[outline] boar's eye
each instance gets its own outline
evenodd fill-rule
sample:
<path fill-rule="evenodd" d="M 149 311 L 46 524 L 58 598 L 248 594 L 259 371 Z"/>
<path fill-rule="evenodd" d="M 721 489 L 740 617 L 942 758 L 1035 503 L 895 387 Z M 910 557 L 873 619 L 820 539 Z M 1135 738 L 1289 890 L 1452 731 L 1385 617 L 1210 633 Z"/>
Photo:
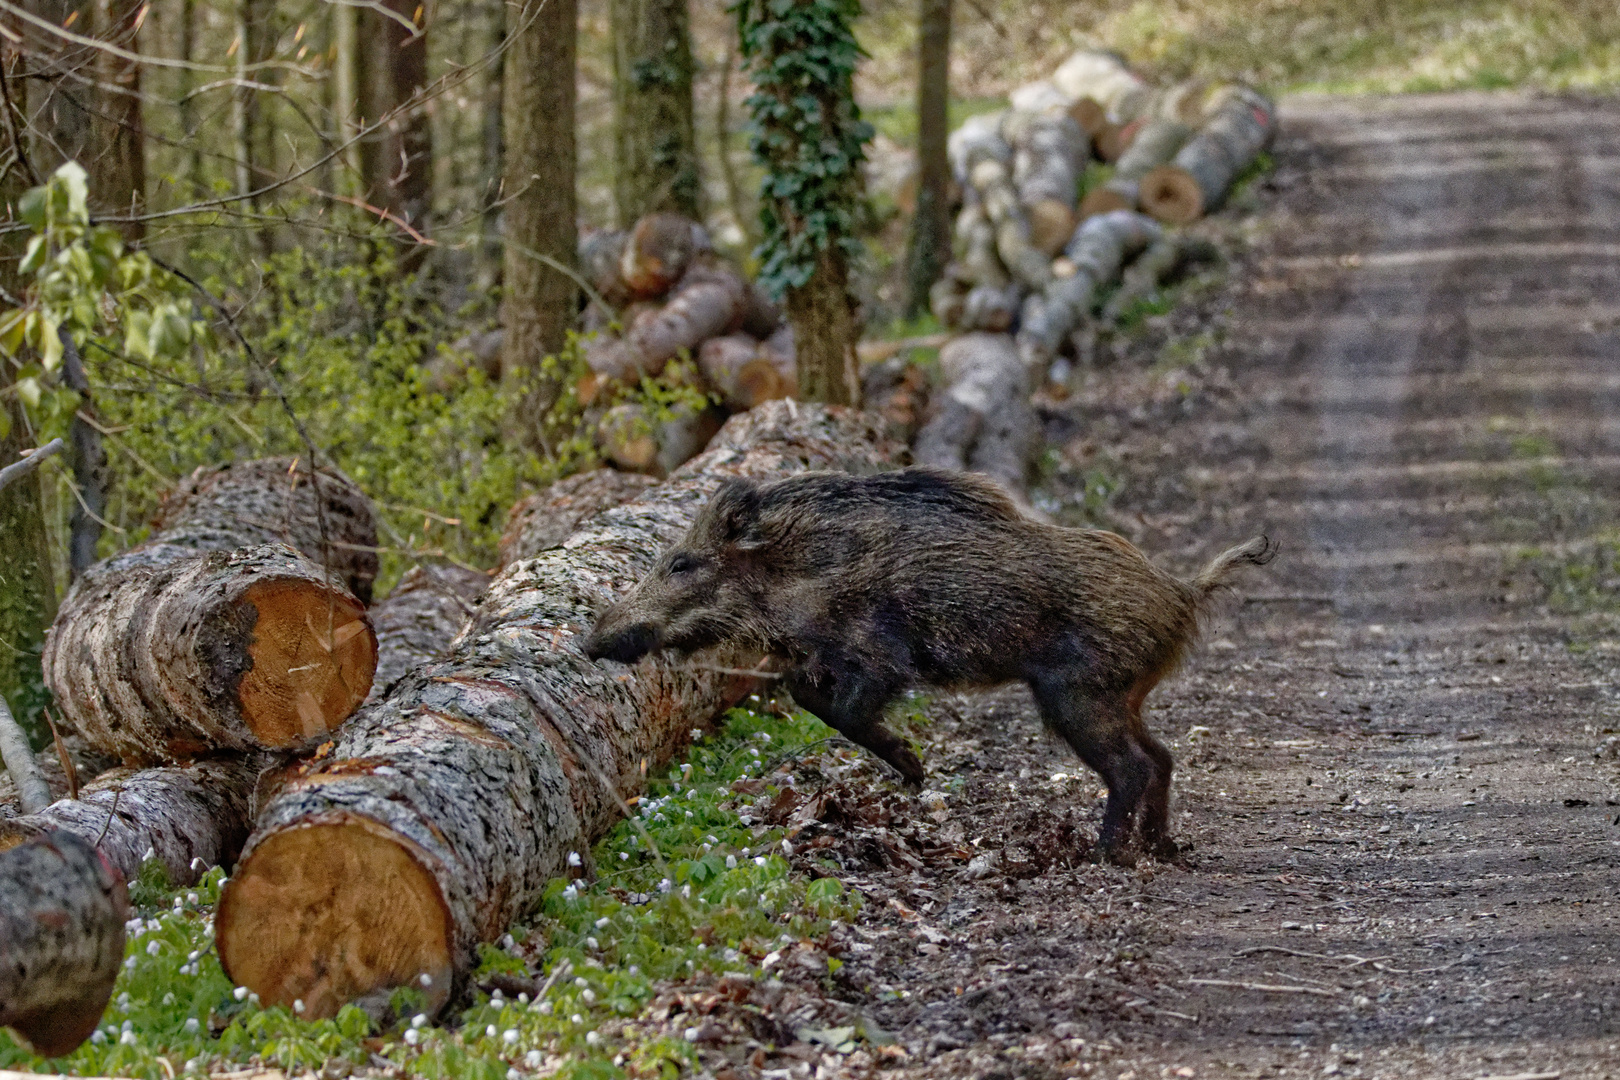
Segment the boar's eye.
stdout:
<path fill-rule="evenodd" d="M 681 574 L 689 572 L 697 568 L 698 562 L 693 556 L 682 553 L 674 556 L 671 560 L 667 571 L 672 574 Z"/>

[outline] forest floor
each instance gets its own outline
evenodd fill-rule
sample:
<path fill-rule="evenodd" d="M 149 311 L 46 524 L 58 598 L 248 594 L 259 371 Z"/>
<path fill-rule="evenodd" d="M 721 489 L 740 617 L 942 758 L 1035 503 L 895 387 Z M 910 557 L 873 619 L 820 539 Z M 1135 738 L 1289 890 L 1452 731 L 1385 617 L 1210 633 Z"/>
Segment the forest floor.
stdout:
<path fill-rule="evenodd" d="M 934 789 L 897 817 L 873 796 L 875 769 L 799 782 L 822 797 L 795 861 L 836 871 L 868 899 L 843 939 L 837 997 L 896 1041 L 764 1074 L 927 1078 L 1100 1076 L 1620 1077 L 1620 690 L 1616 689 L 1620 423 L 1620 111 L 1612 100 L 1469 94 L 1385 99 L 1295 98 L 1283 104 L 1284 133 L 1243 265 L 1200 307 L 1208 321 L 1194 362 L 1095 366 L 1080 392 L 1048 408 L 1048 433 L 1062 454 L 1051 493 L 1061 499 L 1066 477 L 1112 474 L 1120 485 L 1105 513 L 1153 556 L 1183 572 L 1256 532 L 1281 541 L 1282 557 L 1244 586 L 1210 625 L 1203 651 L 1150 701 L 1150 723 L 1177 752 L 1175 830 L 1192 848 L 1179 862 L 1103 868 L 1082 861 L 1100 813 L 1097 779 L 1042 728 L 1024 690 L 933 698 L 918 729 Z M 717 1050 L 710 1075 L 760 1075 L 744 1065 L 729 1072 Z"/>

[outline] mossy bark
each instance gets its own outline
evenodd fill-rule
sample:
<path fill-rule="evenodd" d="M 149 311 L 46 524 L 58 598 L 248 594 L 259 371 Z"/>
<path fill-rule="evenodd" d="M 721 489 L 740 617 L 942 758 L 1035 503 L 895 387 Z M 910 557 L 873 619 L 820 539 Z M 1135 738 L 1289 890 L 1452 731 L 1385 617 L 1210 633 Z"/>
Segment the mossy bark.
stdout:
<path fill-rule="evenodd" d="M 615 195 L 620 228 L 628 228 L 645 213 L 662 210 L 677 212 L 695 220 L 701 218 L 702 200 L 694 122 L 693 61 L 687 0 L 610 0 L 610 14 L 614 53 L 614 105 L 616 162 Z"/>
<path fill-rule="evenodd" d="M 854 300 L 849 291 L 847 257 L 840 247 L 830 245 L 819 252 L 816 269 L 805 285 L 787 290 L 786 306 L 797 347 L 798 396 L 801 400 L 853 405 L 859 403 L 860 387 L 856 348 L 859 333 Z"/>
<path fill-rule="evenodd" d="M 919 0 L 918 123 L 918 178 L 917 201 L 907 253 L 908 317 L 914 318 L 929 309 L 930 289 L 950 259 L 950 168 L 947 151 L 948 129 L 949 59 L 953 0 Z"/>

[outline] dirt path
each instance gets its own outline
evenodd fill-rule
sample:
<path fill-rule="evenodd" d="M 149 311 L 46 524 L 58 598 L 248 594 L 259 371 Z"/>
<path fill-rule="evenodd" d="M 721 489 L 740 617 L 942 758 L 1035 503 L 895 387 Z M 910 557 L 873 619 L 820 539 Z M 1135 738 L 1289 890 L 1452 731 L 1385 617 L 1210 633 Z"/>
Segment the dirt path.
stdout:
<path fill-rule="evenodd" d="M 1179 835 L 1195 845 L 1184 866 L 1128 870 L 1068 865 L 1068 851 L 1094 827 L 1096 780 L 1042 731 L 1022 693 L 939 702 L 926 739 L 945 806 L 923 823 L 932 840 L 988 859 L 875 869 L 865 881 L 875 900 L 851 936 L 849 978 L 911 1054 L 903 1076 L 1471 1076 L 1524 1074 L 1620 1076 L 1620 762 L 1593 753 L 1620 725 L 1612 628 L 1586 610 L 1616 589 L 1614 484 L 1620 471 L 1620 104 L 1494 96 L 1443 96 L 1380 101 L 1290 101 L 1256 264 L 1243 278 L 1214 374 L 1191 394 L 1132 408 L 1147 374 L 1106 368 L 1068 413 L 1074 455 L 1105 447 L 1126 480 L 1111 509 L 1146 550 L 1184 570 L 1256 531 L 1281 539 L 1285 555 L 1221 621 L 1188 672 L 1158 693 L 1151 725 L 1177 742 Z M 841 861 L 859 879 L 859 853 L 846 844 Z"/>

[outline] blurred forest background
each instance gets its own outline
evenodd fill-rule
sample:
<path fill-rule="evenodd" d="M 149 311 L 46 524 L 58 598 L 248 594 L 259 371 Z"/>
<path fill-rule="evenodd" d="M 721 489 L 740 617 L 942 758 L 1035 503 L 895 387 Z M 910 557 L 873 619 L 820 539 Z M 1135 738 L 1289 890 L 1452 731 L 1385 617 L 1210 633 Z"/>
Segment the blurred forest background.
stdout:
<path fill-rule="evenodd" d="M 273 454 L 308 454 L 341 468 L 376 499 L 387 520 L 382 589 L 413 559 L 429 554 L 487 567 L 508 508 L 523 492 L 591 461 L 592 444 L 571 427 L 579 289 L 571 272 L 579 236 L 669 205 L 704 221 L 720 253 L 754 276 L 765 170 L 750 152 L 750 77 L 734 9 L 712 0 L 0 0 L 0 195 L 7 212 L 0 234 L 0 463 L 59 434 L 71 450 L 0 496 L 0 687 L 24 716 L 37 716 L 39 637 L 75 569 L 139 541 L 163 492 L 199 465 Z M 874 132 L 859 179 L 851 284 L 866 335 L 917 333 L 927 319 L 908 321 L 904 261 L 915 198 L 919 21 L 948 20 L 949 124 L 1003 104 L 1009 89 L 1048 72 L 1079 45 L 1107 46 L 1159 78 L 1240 77 L 1268 91 L 1404 92 L 1530 86 L 1552 90 L 1612 87 L 1620 78 L 1620 7 L 1602 0 L 1077 0 L 813 0 L 849 16 L 861 48 L 854 95 Z M 499 360 L 477 356 L 480 335 L 505 327 Z"/>

